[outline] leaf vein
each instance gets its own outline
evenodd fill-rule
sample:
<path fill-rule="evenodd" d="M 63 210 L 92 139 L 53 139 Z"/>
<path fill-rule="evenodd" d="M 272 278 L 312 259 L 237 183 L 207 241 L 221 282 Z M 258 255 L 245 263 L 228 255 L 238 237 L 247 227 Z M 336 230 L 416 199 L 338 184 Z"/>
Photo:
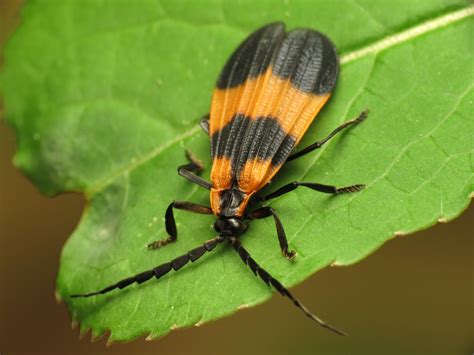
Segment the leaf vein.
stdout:
<path fill-rule="evenodd" d="M 474 15 L 474 6 L 471 6 L 452 12 L 446 14 L 427 21 L 403 31 L 388 36 L 367 46 L 341 56 L 340 64 L 345 64 L 368 55 L 377 53 L 386 49 L 408 41 L 424 34 L 438 29 L 459 21 L 470 16 Z"/>

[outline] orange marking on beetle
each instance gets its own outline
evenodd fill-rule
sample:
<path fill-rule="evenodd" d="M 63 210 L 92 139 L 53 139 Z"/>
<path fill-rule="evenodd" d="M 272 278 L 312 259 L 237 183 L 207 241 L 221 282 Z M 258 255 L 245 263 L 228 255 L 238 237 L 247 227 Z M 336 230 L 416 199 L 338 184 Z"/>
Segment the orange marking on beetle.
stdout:
<path fill-rule="evenodd" d="M 217 190 L 227 189 L 231 188 L 233 176 L 232 175 L 232 171 L 231 160 L 227 158 L 224 157 L 220 158 L 214 158 L 211 171 L 211 177 L 212 187 Z"/>
<path fill-rule="evenodd" d="M 256 159 L 252 159 L 247 161 L 242 169 L 238 178 L 238 185 L 241 190 L 247 193 L 252 194 L 262 188 L 278 170 L 279 167 L 274 166 L 269 160 Z"/>
<path fill-rule="evenodd" d="M 280 82 L 276 86 L 279 90 L 278 102 L 272 105 L 270 104 L 267 110 L 262 109 L 253 114 L 257 117 L 260 116 L 270 116 L 276 119 L 284 131 L 292 135 L 295 139 L 297 144 L 300 140 L 315 118 L 318 113 L 330 97 L 330 94 L 320 95 L 309 94 L 301 91 L 294 87 L 289 80 L 283 82 L 277 78 Z"/>
<path fill-rule="evenodd" d="M 260 101 L 257 96 L 265 86 L 266 83 L 271 75 L 271 67 L 265 73 L 253 78 L 249 78 L 242 84 L 236 87 L 227 89 L 215 89 L 212 98 L 210 116 L 210 135 L 220 130 L 230 122 L 236 113 L 245 113 L 252 110 Z"/>
<path fill-rule="evenodd" d="M 228 124 L 237 113 L 242 114 L 249 118 L 270 117 L 276 118 L 284 130 L 294 136 L 297 142 L 299 141 L 320 110 L 330 97 L 330 93 L 323 95 L 318 95 L 304 92 L 295 87 L 289 79 L 284 80 L 277 76 L 271 74 L 272 67 L 270 67 L 265 73 L 255 78 L 250 78 L 237 87 L 228 89 L 215 89 L 212 100 L 210 116 L 210 134 L 220 131 L 224 126 Z"/>

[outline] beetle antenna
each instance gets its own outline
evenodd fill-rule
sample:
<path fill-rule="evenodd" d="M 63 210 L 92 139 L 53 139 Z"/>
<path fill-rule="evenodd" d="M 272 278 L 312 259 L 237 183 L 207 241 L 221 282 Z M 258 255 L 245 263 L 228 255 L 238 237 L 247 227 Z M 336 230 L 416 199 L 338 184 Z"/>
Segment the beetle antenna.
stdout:
<path fill-rule="evenodd" d="M 289 298 L 294 304 L 297 307 L 308 317 L 310 318 L 321 326 L 330 330 L 340 335 L 345 335 L 347 334 L 330 325 L 325 322 L 321 319 L 315 315 L 309 310 L 297 299 L 291 294 L 289 290 L 282 285 L 279 281 L 274 278 L 266 271 L 257 264 L 255 260 L 254 260 L 236 237 L 229 237 L 229 241 L 233 247 L 237 252 L 241 258 L 244 263 L 248 265 L 255 275 L 260 277 L 267 285 L 272 286 L 281 294 Z"/>
<path fill-rule="evenodd" d="M 146 282 L 154 276 L 158 279 L 166 274 L 173 269 L 173 270 L 177 271 L 189 262 L 189 261 L 194 262 L 207 252 L 211 251 L 220 243 L 226 239 L 222 236 L 218 236 L 216 237 L 205 242 L 205 243 L 181 256 L 176 258 L 169 262 L 160 265 L 154 268 L 149 270 L 124 279 L 99 291 L 81 294 L 74 294 L 69 297 L 73 298 L 84 297 L 88 297 L 107 293 L 115 289 L 122 289 L 136 282 L 139 284 Z"/>

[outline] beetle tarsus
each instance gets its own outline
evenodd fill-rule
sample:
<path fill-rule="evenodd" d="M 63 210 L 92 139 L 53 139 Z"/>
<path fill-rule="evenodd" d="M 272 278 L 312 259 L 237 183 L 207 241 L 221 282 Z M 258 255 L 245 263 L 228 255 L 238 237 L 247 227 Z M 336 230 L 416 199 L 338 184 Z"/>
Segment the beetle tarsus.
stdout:
<path fill-rule="evenodd" d="M 177 238 L 167 237 L 168 238 L 161 239 L 148 244 L 147 247 L 148 249 L 153 250 L 161 248 L 165 246 L 170 243 L 174 242 L 178 239 Z"/>
<path fill-rule="evenodd" d="M 348 193 L 353 193 L 358 192 L 364 189 L 366 185 L 362 184 L 355 184 L 357 185 L 346 186 L 348 187 L 337 188 L 336 191 L 337 194 Z"/>

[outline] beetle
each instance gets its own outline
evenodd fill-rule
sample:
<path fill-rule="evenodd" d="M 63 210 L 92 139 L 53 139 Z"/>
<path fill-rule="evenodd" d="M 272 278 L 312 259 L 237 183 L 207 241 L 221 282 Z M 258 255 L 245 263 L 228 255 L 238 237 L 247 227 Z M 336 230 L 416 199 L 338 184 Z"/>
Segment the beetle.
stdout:
<path fill-rule="evenodd" d="M 70 297 L 88 297 L 106 293 L 115 289 L 121 289 L 134 283 L 140 284 L 154 277 L 160 278 L 172 270 L 177 271 L 190 261 L 194 262 L 226 239 L 256 276 L 288 298 L 307 316 L 320 325 L 342 335 L 344 333 L 320 319 L 310 311 L 286 288 L 257 263 L 243 246 L 239 238 L 247 228 L 250 220 L 272 217 L 275 223 L 281 251 L 285 258 L 292 260 L 297 254 L 289 248 L 284 228 L 275 210 L 261 204 L 301 187 L 329 194 L 350 193 L 360 191 L 365 185 L 358 184 L 340 188 L 319 183 L 294 181 L 279 188 L 270 194 L 264 195 L 260 192 L 271 180 L 284 164 L 301 157 L 322 146 L 343 129 L 361 123 L 367 116 L 367 110 L 333 130 L 327 137 L 291 154 L 318 113 L 330 97 L 335 86 L 339 68 L 338 57 L 333 43 L 322 33 L 306 28 L 296 29 L 286 33 L 283 22 L 269 24 L 257 30 L 244 40 L 227 61 L 218 79 L 212 98 L 210 113 L 201 120 L 200 125 L 210 138 L 212 164 L 211 183 L 198 176 L 204 166 L 187 151 L 188 164 L 178 167 L 178 173 L 188 180 L 210 191 L 210 207 L 184 201 L 173 201 L 168 207 L 165 214 L 165 224 L 168 237 L 147 245 L 151 249 L 157 249 L 177 240 L 177 231 L 173 210 L 182 210 L 202 214 L 214 214 L 217 218 L 213 228 L 219 235 L 185 254 L 152 269 L 124 279 L 99 291 L 72 295 Z"/>

